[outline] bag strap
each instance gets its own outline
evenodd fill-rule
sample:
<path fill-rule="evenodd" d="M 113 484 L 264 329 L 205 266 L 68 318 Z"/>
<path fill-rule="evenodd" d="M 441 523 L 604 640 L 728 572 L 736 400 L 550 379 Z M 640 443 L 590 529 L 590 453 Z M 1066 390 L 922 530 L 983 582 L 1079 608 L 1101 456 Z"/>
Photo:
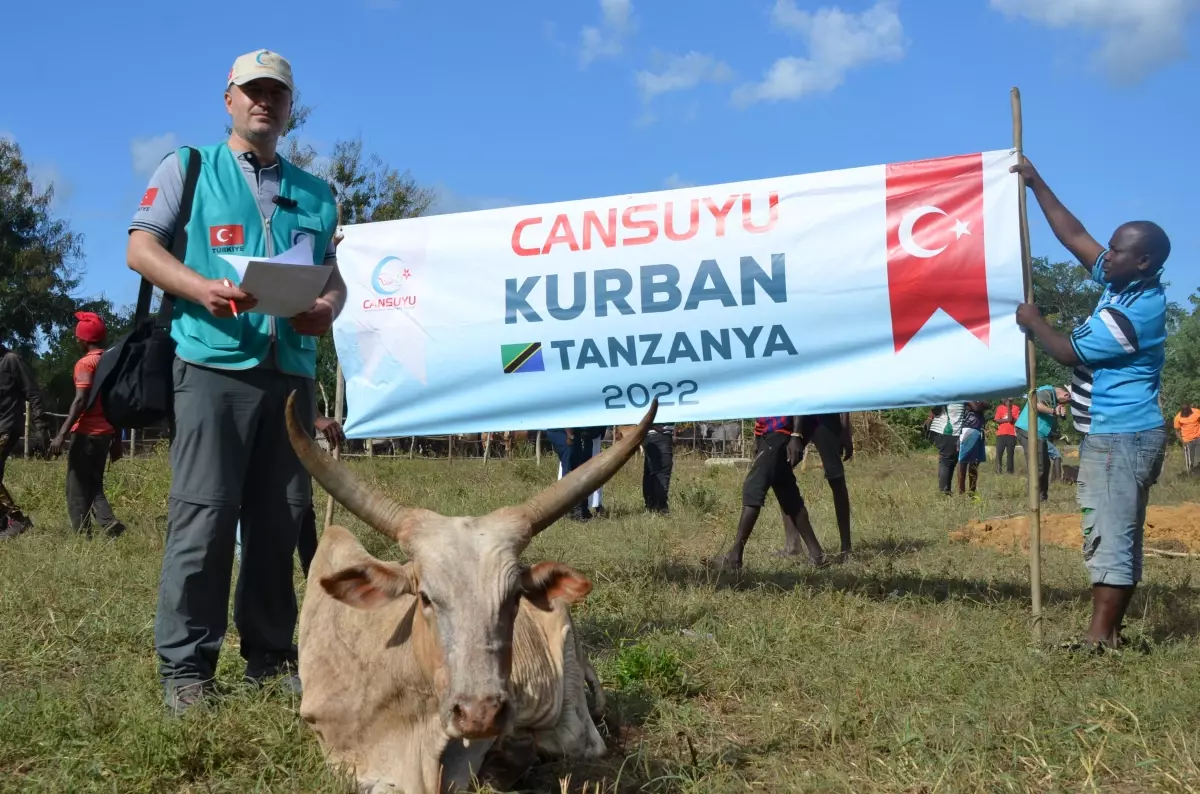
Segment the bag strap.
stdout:
<path fill-rule="evenodd" d="M 171 253 L 177 259 L 182 262 L 186 253 L 187 245 L 187 225 L 190 220 L 195 192 L 201 167 L 201 155 L 194 147 L 183 147 L 189 154 L 179 209 L 176 215 L 172 239 Z M 151 301 L 154 285 L 143 276 L 135 311 L 135 326 L 139 324 L 149 317 Z M 156 326 L 163 328 L 169 327 L 175 297 L 165 291 L 156 318 Z"/>

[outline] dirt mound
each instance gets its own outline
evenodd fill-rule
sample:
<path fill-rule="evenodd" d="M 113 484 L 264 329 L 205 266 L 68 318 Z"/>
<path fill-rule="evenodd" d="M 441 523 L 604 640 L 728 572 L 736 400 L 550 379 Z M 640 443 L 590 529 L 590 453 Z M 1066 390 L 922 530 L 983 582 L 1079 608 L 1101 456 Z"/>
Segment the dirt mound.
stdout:
<path fill-rule="evenodd" d="M 1145 532 L 1145 547 L 1169 551 L 1200 553 L 1200 504 L 1186 503 L 1176 506 L 1149 506 L 1147 513 Z M 974 521 L 950 533 L 950 540 L 1009 550 L 1018 545 L 1023 552 L 1029 549 L 1028 517 L 1021 516 Z M 1079 514 L 1049 514 L 1041 516 L 1042 545 L 1054 545 L 1074 549 L 1082 547 L 1081 520 Z"/>

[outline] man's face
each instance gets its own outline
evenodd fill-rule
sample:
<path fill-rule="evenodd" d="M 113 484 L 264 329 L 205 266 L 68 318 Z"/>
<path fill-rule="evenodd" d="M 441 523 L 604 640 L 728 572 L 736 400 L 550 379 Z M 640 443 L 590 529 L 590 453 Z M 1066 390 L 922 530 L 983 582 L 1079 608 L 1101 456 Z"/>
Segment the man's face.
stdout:
<path fill-rule="evenodd" d="M 1069 403 L 1070 397 L 1069 392 L 1065 389 L 1060 387 L 1056 389 L 1056 393 L 1057 403 L 1060 405 L 1065 405 Z"/>
<path fill-rule="evenodd" d="M 1122 286 L 1149 274 L 1144 271 L 1149 267 L 1149 258 L 1142 253 L 1142 236 L 1136 229 L 1123 225 L 1114 232 L 1108 244 L 1108 250 L 1103 257 L 1102 268 L 1104 279 L 1108 284 Z"/>
<path fill-rule="evenodd" d="M 226 107 L 231 117 L 234 131 L 243 138 L 250 141 L 273 140 L 278 138 L 290 117 L 292 99 L 290 90 L 282 83 L 270 78 L 259 78 L 241 86 L 230 85 L 226 93 Z"/>

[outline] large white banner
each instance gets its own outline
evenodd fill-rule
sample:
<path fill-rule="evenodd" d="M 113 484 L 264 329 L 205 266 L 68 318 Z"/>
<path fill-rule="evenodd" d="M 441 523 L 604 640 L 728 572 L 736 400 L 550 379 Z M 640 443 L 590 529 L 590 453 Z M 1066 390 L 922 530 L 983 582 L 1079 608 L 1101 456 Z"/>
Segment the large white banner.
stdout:
<path fill-rule="evenodd" d="M 1024 385 L 1024 338 L 1013 317 L 1023 295 L 1015 152 L 995 152 L 699 187 L 348 226 L 338 257 L 349 290 L 346 308 L 334 327 L 336 348 L 347 381 L 347 435 L 358 438 L 633 423 L 657 395 L 661 421 L 740 418 L 924 405 L 1017 391 Z"/>

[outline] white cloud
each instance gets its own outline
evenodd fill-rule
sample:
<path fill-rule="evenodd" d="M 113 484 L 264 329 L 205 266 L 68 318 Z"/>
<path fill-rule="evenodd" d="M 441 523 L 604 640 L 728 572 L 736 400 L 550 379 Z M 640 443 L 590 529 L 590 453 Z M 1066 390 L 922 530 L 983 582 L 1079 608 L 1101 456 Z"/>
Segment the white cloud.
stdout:
<path fill-rule="evenodd" d="M 501 208 L 521 205 L 528 202 L 504 197 L 478 197 L 466 196 L 442 185 L 438 185 L 433 188 L 437 197 L 424 215 L 439 215 Z"/>
<path fill-rule="evenodd" d="M 739 86 L 733 93 L 734 103 L 744 107 L 758 101 L 794 100 L 809 94 L 831 91 L 841 85 L 850 71 L 873 61 L 898 60 L 905 55 L 905 36 L 894 0 L 880 0 L 872 7 L 860 13 L 847 12 L 838 7 L 823 7 L 814 12 L 803 11 L 797 8 L 794 0 L 777 0 L 771 14 L 777 26 L 800 37 L 806 44 L 808 57 L 781 57 L 767 70 L 762 81 Z"/>
<path fill-rule="evenodd" d="M 134 173 L 143 178 L 149 179 L 163 158 L 170 152 L 178 147 L 177 136 L 173 133 L 166 133 L 162 135 L 145 138 L 136 138 L 131 143 L 131 154 Z"/>
<path fill-rule="evenodd" d="M 1186 35 L 1189 16 L 1200 6 L 1197 0 L 990 0 L 991 7 L 1010 17 L 1020 16 L 1052 28 L 1074 28 L 1096 33 L 1101 37 L 1101 45 L 1095 54 L 1098 64 L 1107 70 L 1112 80 L 1122 83 L 1136 82 L 1158 67 L 1187 55 Z"/>
<path fill-rule="evenodd" d="M 667 189 L 675 189 L 692 187 L 696 186 L 696 183 L 682 179 L 678 173 L 674 173 L 663 179 L 663 187 Z"/>
<path fill-rule="evenodd" d="M 731 79 L 733 75 L 731 68 L 725 63 L 708 54 L 692 51 L 684 55 L 675 55 L 668 58 L 665 68 L 657 73 L 643 70 L 636 73 L 635 77 L 644 101 L 648 102 L 660 94 L 691 89 L 703 82 L 722 82 Z"/>
<path fill-rule="evenodd" d="M 42 193 L 49 188 L 53 188 L 53 198 L 51 203 L 54 208 L 59 210 L 70 201 L 74 192 L 74 184 L 67 179 L 55 163 L 51 162 L 34 162 L 30 160 L 27 153 L 23 151 L 22 156 L 24 160 L 28 178 L 37 193 Z M 5 130 L 0 130 L 0 141 L 19 145 L 15 134 Z"/>
<path fill-rule="evenodd" d="M 53 198 L 52 203 L 56 209 L 60 209 L 70 201 L 74 192 L 74 186 L 62 173 L 54 163 L 28 163 L 27 167 L 29 178 L 39 193 L 53 186 Z"/>
<path fill-rule="evenodd" d="M 632 0 L 599 0 L 602 18 L 599 26 L 587 26 L 582 29 L 581 36 L 580 65 L 586 67 L 591 61 L 605 57 L 615 57 L 623 51 L 624 41 L 635 27 L 632 14 Z"/>

